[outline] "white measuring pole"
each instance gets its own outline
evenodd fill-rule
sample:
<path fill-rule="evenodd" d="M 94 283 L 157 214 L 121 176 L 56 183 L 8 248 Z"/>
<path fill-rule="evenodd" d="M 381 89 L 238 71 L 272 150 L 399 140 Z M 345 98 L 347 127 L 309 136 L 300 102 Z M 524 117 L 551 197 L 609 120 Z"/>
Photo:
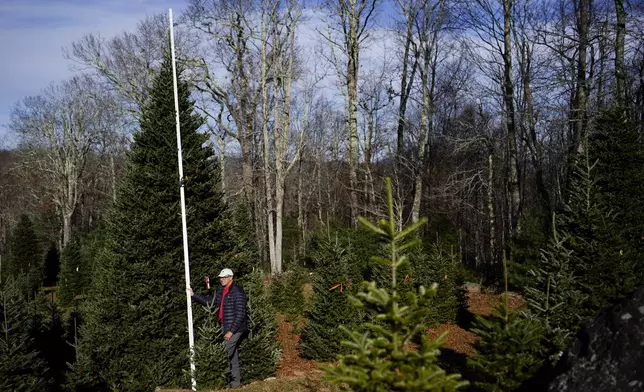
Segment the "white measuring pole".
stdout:
<path fill-rule="evenodd" d="M 187 312 L 189 336 L 190 362 L 192 386 L 193 391 L 197 390 L 195 375 L 194 350 L 194 338 L 192 316 L 191 297 L 189 293 L 190 285 L 190 279 L 189 258 L 185 200 L 185 187 L 183 173 L 181 139 L 177 79 L 175 57 L 172 10 L 173 9 L 169 9 L 170 39 L 172 62 L 175 111 L 176 132 L 177 140 L 179 177 L 180 183 L 181 209 L 182 219 L 183 241 L 187 305 Z"/>

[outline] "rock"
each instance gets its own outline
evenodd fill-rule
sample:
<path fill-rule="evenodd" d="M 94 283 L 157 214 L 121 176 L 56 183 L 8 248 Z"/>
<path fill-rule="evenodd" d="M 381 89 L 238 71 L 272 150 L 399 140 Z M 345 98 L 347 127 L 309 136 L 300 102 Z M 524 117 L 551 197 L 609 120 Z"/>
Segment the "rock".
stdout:
<path fill-rule="evenodd" d="M 468 283 L 463 284 L 462 287 L 465 290 L 469 293 L 479 293 L 481 290 L 481 285 L 476 283 L 466 282 Z"/>
<path fill-rule="evenodd" d="M 572 344 L 563 355 L 557 366 L 557 375 L 548 387 L 548 391 L 595 392 L 614 391 L 627 392 L 644 391 L 644 287 L 640 287 L 629 297 L 620 303 L 602 311 L 591 321 L 584 325 Z"/>

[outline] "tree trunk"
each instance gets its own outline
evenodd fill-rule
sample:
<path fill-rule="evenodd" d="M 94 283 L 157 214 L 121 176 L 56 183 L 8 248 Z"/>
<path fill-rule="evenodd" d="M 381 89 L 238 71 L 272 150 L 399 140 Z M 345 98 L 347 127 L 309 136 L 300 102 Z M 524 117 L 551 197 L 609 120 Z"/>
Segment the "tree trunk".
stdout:
<path fill-rule="evenodd" d="M 368 216 L 369 211 L 373 211 L 375 200 L 372 199 L 371 194 L 371 190 L 374 188 L 371 173 L 372 141 L 374 130 L 374 111 L 369 109 L 367 104 L 363 106 L 366 112 L 367 122 L 367 129 L 365 138 L 364 155 L 364 195 L 368 199 L 366 203 L 364 203 L 363 209 L 363 213 Z"/>
<path fill-rule="evenodd" d="M 357 122 L 358 112 L 358 97 L 357 86 L 359 61 L 358 22 L 354 16 L 349 19 L 348 45 L 347 82 L 347 87 L 348 103 L 347 124 L 349 144 L 349 166 L 350 188 L 351 210 L 351 226 L 356 226 L 358 204 L 357 190 L 358 188 L 357 167 L 358 163 L 358 126 Z"/>
<path fill-rule="evenodd" d="M 616 103 L 626 110 L 628 106 L 625 69 L 624 58 L 626 27 L 626 19 L 627 15 L 624 6 L 624 0 L 615 0 L 615 4 L 617 21 L 615 41 L 615 66 L 616 88 Z"/>
<path fill-rule="evenodd" d="M 522 27 L 520 31 L 517 30 L 515 25 L 514 35 L 517 48 L 519 54 L 518 59 L 521 81 L 523 88 L 523 97 L 525 105 L 525 116 L 524 123 L 527 128 L 527 134 L 528 147 L 530 150 L 533 164 L 535 168 L 535 174 L 536 184 L 540 202 L 547 216 L 551 216 L 551 203 L 550 194 L 545 184 L 543 167 L 544 163 L 543 151 L 537 136 L 532 87 L 532 58 L 528 40 Z"/>
<path fill-rule="evenodd" d="M 227 200 L 227 196 L 226 181 L 225 177 L 226 173 L 226 167 L 225 146 L 225 142 L 223 137 L 217 135 L 217 139 L 219 150 L 219 156 L 220 184 L 222 193 L 223 201 L 226 202 Z"/>
<path fill-rule="evenodd" d="M 515 111 L 514 104 L 514 91 L 512 69 L 511 23 L 512 5 L 512 0 L 503 0 L 504 16 L 504 51 L 503 55 L 504 65 L 503 96 L 506 111 L 505 115 L 507 132 L 508 164 L 508 178 L 507 185 L 509 196 L 510 235 L 514 235 L 519 231 L 518 222 L 520 211 L 520 191 L 518 175 L 518 169 L 516 135 Z"/>
<path fill-rule="evenodd" d="M 275 227 L 274 220 L 275 206 L 272 174 L 273 170 L 270 163 L 271 149 L 271 143 L 269 138 L 268 125 L 269 120 L 267 76 L 268 67 L 267 60 L 267 30 L 268 28 L 263 15 L 262 17 L 261 36 L 260 41 L 261 45 L 260 62 L 260 88 L 262 99 L 262 125 L 263 147 L 263 166 L 266 200 L 266 207 L 265 212 L 267 221 L 269 256 L 271 270 L 271 274 L 277 273 L 278 267 L 276 258 L 275 239 Z"/>
<path fill-rule="evenodd" d="M 62 246 L 61 250 L 65 248 L 71 240 L 72 230 L 72 219 L 73 211 L 70 212 L 68 208 L 63 208 L 63 225 L 62 242 Z"/>
<path fill-rule="evenodd" d="M 402 69 L 400 95 L 400 101 L 398 111 L 397 134 L 396 162 L 397 166 L 396 172 L 399 173 L 400 171 L 402 157 L 404 156 L 404 129 L 406 121 L 406 111 L 408 99 L 410 95 L 418 60 L 417 50 L 414 50 L 414 57 L 415 59 L 410 71 L 408 70 L 409 66 L 409 56 L 413 39 L 413 29 L 415 21 L 416 11 L 411 0 L 406 4 L 401 4 L 402 10 L 406 18 L 406 31 L 404 43 L 404 52 L 402 62 Z M 407 10 L 403 7 L 407 5 Z"/>
<path fill-rule="evenodd" d="M 414 197 L 412 205 L 412 221 L 415 222 L 419 221 L 423 189 L 423 177 L 425 173 L 428 147 L 428 142 L 431 135 L 433 116 L 434 94 L 436 75 L 436 66 L 438 59 L 438 41 L 443 19 L 445 2 L 441 0 L 435 19 L 432 23 L 432 18 L 434 15 L 435 6 L 430 9 L 428 5 L 424 5 L 423 26 L 422 31 L 419 31 L 420 45 L 422 48 L 423 67 L 421 73 L 422 107 L 421 112 L 421 118 L 419 126 L 418 149 L 416 160 L 414 175 Z"/>
<path fill-rule="evenodd" d="M 585 138 L 586 124 L 587 90 L 586 82 L 588 37 L 588 18 L 589 20 L 588 0 L 579 0 L 575 2 L 576 8 L 578 39 L 578 52 L 576 76 L 577 78 L 574 98 L 573 103 L 573 142 L 571 146 L 571 153 L 576 154 L 580 149 L 582 140 Z"/>
<path fill-rule="evenodd" d="M 599 70 L 597 73 L 597 90 L 596 94 L 597 100 L 597 109 L 601 109 L 604 108 L 605 104 L 604 98 L 605 94 L 604 88 L 605 80 L 605 66 L 606 62 L 605 59 L 607 47 L 607 41 L 606 37 L 601 37 L 598 39 L 599 59 L 598 57 L 599 65 Z M 592 80 L 593 65 L 591 63 L 591 70 L 590 79 Z"/>
<path fill-rule="evenodd" d="M 298 178 L 297 201 L 298 216 L 297 218 L 298 228 L 300 235 L 299 254 L 303 255 L 305 251 L 306 234 L 304 210 L 303 199 L 303 166 L 302 153 L 298 160 Z"/>
<path fill-rule="evenodd" d="M 112 202 L 115 203 L 116 202 L 117 192 L 117 186 L 116 173 L 115 162 L 113 154 L 110 154 L 110 176 L 111 184 L 112 198 Z"/>
<path fill-rule="evenodd" d="M 423 163 L 425 159 L 425 140 L 427 136 L 427 128 L 429 113 L 429 106 L 428 77 L 432 52 L 429 41 L 425 36 L 424 45 L 423 66 L 421 76 L 422 104 L 420 123 L 418 129 L 419 133 L 418 140 L 418 149 L 414 173 L 414 196 L 412 204 L 412 222 L 418 222 L 420 213 L 422 195 L 423 179 Z"/>
<path fill-rule="evenodd" d="M 496 227 L 494 203 L 494 171 L 493 150 L 488 155 L 488 165 L 487 198 L 488 221 L 489 227 L 489 242 L 490 262 L 494 263 L 497 261 L 496 244 Z"/>
<path fill-rule="evenodd" d="M 279 68 L 282 72 L 279 84 L 282 90 L 281 111 L 281 126 L 277 135 L 276 174 L 276 260 L 278 273 L 282 273 L 283 253 L 283 217 L 286 176 L 301 154 L 301 134 L 295 156 L 290 163 L 286 163 L 287 157 L 288 142 L 291 128 L 291 97 L 293 72 L 295 53 L 295 40 L 296 28 L 299 18 L 299 10 L 295 10 L 293 2 L 288 4 L 287 17 L 286 34 L 283 42 L 286 43 L 286 70 L 283 70 L 284 61 L 279 61 Z"/>

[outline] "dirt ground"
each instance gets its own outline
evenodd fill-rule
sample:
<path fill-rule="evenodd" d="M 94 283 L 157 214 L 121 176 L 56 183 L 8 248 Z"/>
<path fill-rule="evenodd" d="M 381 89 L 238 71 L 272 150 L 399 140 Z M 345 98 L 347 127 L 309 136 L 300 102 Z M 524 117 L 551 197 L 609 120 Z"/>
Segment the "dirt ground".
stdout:
<path fill-rule="evenodd" d="M 278 367 L 277 376 L 278 379 L 287 378 L 300 378 L 307 375 L 314 374 L 319 374 L 323 373 L 319 369 L 318 362 L 301 358 L 298 347 L 301 335 L 296 329 L 301 329 L 304 323 L 300 322 L 295 324 L 278 314 L 278 333 L 277 337 L 282 345 L 282 358 Z"/>
<path fill-rule="evenodd" d="M 430 329 L 427 331 L 429 338 L 435 338 L 447 330 L 448 333 L 444 340 L 444 347 L 451 349 L 461 354 L 472 355 L 475 351 L 472 347 L 478 337 L 472 332 L 464 329 L 460 326 L 455 324 L 447 323 Z M 494 310 L 501 302 L 502 296 L 487 291 L 479 292 L 468 292 L 468 308 L 469 312 L 479 315 L 488 315 L 494 312 Z M 517 309 L 524 305 L 524 301 L 517 293 L 508 293 L 508 307 L 511 309 Z"/>
<path fill-rule="evenodd" d="M 297 330 L 302 328 L 301 323 L 296 327 L 282 316 L 278 316 L 278 338 L 283 346 L 283 352 L 276 379 L 289 378 L 298 378 L 322 374 L 317 362 L 300 358 L 298 347 L 300 336 Z M 457 325 L 447 323 L 428 330 L 427 333 L 430 338 L 435 338 L 444 332 L 449 332 L 444 340 L 444 346 L 459 353 L 469 355 L 474 353 L 472 345 L 478 337 L 472 332 L 468 331 Z M 487 315 L 491 314 L 500 303 L 502 296 L 486 291 L 468 292 L 468 309 L 472 314 Z M 524 305 L 523 299 L 517 293 L 509 293 L 508 298 L 509 309 L 516 309 Z"/>

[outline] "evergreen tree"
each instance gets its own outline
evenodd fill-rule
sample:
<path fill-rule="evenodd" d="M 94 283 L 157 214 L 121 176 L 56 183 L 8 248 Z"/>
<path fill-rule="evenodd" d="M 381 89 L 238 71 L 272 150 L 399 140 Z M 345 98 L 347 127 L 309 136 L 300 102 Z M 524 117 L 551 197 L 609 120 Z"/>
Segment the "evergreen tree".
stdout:
<path fill-rule="evenodd" d="M 359 226 L 355 228 L 330 229 L 318 234 L 312 241 L 312 246 L 315 248 L 317 241 L 330 241 L 331 237 L 339 246 L 347 250 L 349 266 L 351 273 L 356 275 L 356 278 L 369 281 L 376 280 L 385 284 L 390 284 L 389 274 L 385 266 L 375 265 L 369 259 L 373 255 L 387 257 L 386 243 L 379 236 Z"/>
<path fill-rule="evenodd" d="M 307 281 L 307 272 L 304 268 L 297 266 L 290 266 L 288 270 L 279 275 L 272 276 L 270 283 L 270 301 L 275 311 L 280 313 L 291 319 L 295 319 L 303 316 L 307 304 L 303 291 L 304 285 Z"/>
<path fill-rule="evenodd" d="M 195 352 L 196 381 L 199 388 L 202 389 L 208 388 L 217 389 L 223 388 L 226 384 L 226 376 L 228 371 L 227 354 L 225 346 L 221 337 L 223 334 L 221 325 L 219 322 L 215 306 L 204 309 L 205 316 L 201 318 L 201 322 L 196 327 Z M 188 373 L 185 377 L 189 377 Z"/>
<path fill-rule="evenodd" d="M 37 290 L 41 287 L 44 276 L 44 258 L 34 226 L 31 220 L 27 215 L 23 214 L 11 235 L 9 245 L 9 255 L 6 275 L 13 275 L 14 277 L 25 276 L 25 280 L 20 279 L 21 283 L 23 280 L 25 284 L 24 290 L 27 290 L 33 297 L 33 292 Z"/>
<path fill-rule="evenodd" d="M 92 288 L 84 310 L 84 321 L 80 335 L 77 366 L 83 368 L 84 376 L 78 376 L 78 370 L 71 374 L 79 381 L 76 389 L 86 388 L 137 391 L 148 391 L 159 385 L 175 386 L 185 382 L 185 372 L 188 368 L 188 343 L 186 327 L 186 300 L 177 157 L 172 64 L 167 52 L 140 120 L 140 131 L 135 134 L 125 177 L 118 191 L 116 200 L 107 218 L 104 248 L 99 251 L 92 277 Z M 231 221 L 219 187 L 217 163 L 211 148 L 206 147 L 207 135 L 197 132 L 204 120 L 193 113 L 194 103 L 189 100 L 189 89 L 184 81 L 179 80 L 178 89 L 188 233 L 190 244 L 190 264 L 192 276 L 213 275 L 224 266 L 228 267 L 236 260 L 246 260 L 231 231 Z"/>
<path fill-rule="evenodd" d="M 522 229 L 511 240 L 509 245 L 512 258 L 506 261 L 509 269 L 508 284 L 511 291 L 523 292 L 533 279 L 533 277 L 530 271 L 536 268 L 540 261 L 541 257 L 541 250 L 547 247 L 552 229 L 551 225 L 552 221 L 552 217 L 543 215 L 540 211 L 531 212 L 527 211 L 520 219 L 519 225 Z"/>
<path fill-rule="evenodd" d="M 269 295 L 265 286 L 259 270 L 255 270 L 245 277 L 241 283 L 247 296 L 248 325 L 249 329 L 247 336 L 242 342 L 239 349 L 242 383 L 247 383 L 254 380 L 262 380 L 275 375 L 281 352 L 277 336 L 277 328 L 274 312 L 269 300 Z"/>
<path fill-rule="evenodd" d="M 475 380 L 475 385 L 483 390 L 496 392 L 507 391 L 512 391 L 520 387 L 524 381 L 529 379 L 535 375 L 543 363 L 544 353 L 548 349 L 543 347 L 544 337 L 544 329 L 539 320 L 524 317 L 520 312 L 510 311 L 507 302 L 508 291 L 507 286 L 507 271 L 504 260 L 505 291 L 501 303 L 490 316 L 476 316 L 476 320 L 472 331 L 476 333 L 479 338 L 473 346 L 477 354 L 467 359 L 467 365 Z"/>
<path fill-rule="evenodd" d="M 417 293 L 409 293 L 408 300 L 409 306 L 400 306 L 400 295 L 397 291 L 397 268 L 403 268 L 408 262 L 404 252 L 420 243 L 419 239 L 404 242 L 406 237 L 413 235 L 426 221 L 426 218 L 397 232 L 394 219 L 391 180 L 387 178 L 387 196 L 389 211 L 389 220 L 382 219 L 377 226 L 360 217 L 358 222 L 389 241 L 390 260 L 375 256 L 373 260 L 381 264 L 388 264 L 391 268 L 391 290 L 378 288 L 375 282 L 369 282 L 365 290 L 350 298 L 356 307 L 370 314 L 378 323 L 365 323 L 366 332 L 344 329 L 349 335 L 349 341 L 343 342 L 350 350 L 349 354 L 339 356 L 339 365 L 324 367 L 326 378 L 336 384 L 345 385 L 355 391 L 453 391 L 467 384 L 457 374 L 447 375 L 437 364 L 438 349 L 441 343 L 441 338 L 433 340 L 423 335 L 418 351 L 409 350 L 409 346 L 427 327 L 422 323 L 430 297 L 436 294 L 437 283 L 427 290 L 421 285 Z"/>
<path fill-rule="evenodd" d="M 60 256 L 56 246 L 53 242 L 49 248 L 46 254 L 44 262 L 44 278 L 43 285 L 46 287 L 57 286 L 57 278 L 59 273 L 60 267 Z"/>
<path fill-rule="evenodd" d="M 91 272 L 87 263 L 82 254 L 82 247 L 81 242 L 78 238 L 74 238 L 64 249 L 61 256 L 61 267 L 60 274 L 58 279 L 59 283 L 57 289 L 57 299 L 60 304 L 65 307 L 70 306 L 77 295 L 85 294 L 89 287 L 91 280 Z"/>
<path fill-rule="evenodd" d="M 446 245 L 439 241 L 430 245 L 427 251 L 420 246 L 410 252 L 410 262 L 413 268 L 412 279 L 416 288 L 422 285 L 428 287 L 433 283 L 439 283 L 440 287 L 435 296 L 430 299 L 428 315 L 424 322 L 431 327 L 445 322 L 455 323 L 459 308 L 464 308 L 466 300 L 465 293 L 461 287 L 463 283 L 457 257 L 453 252 L 446 251 Z"/>
<path fill-rule="evenodd" d="M 47 368 L 46 377 L 53 382 L 49 390 L 52 391 L 63 391 L 63 385 L 65 381 L 65 374 L 67 370 L 67 363 L 73 362 L 73 352 L 65 339 L 66 332 L 61 313 L 59 308 L 56 303 L 51 301 L 45 297 L 40 297 L 36 299 L 37 303 L 35 307 L 37 313 L 31 328 L 30 335 L 34 340 L 34 347 L 41 355 Z"/>
<path fill-rule="evenodd" d="M 588 152 L 587 142 L 583 152 L 577 155 L 574 169 L 571 174 L 568 202 L 564 206 L 564 212 L 558 215 L 557 227 L 569 236 L 565 246 L 573 252 L 576 262 L 572 264 L 574 274 L 579 280 L 579 288 L 586 297 L 586 302 L 583 307 L 582 319 L 591 316 L 599 309 L 622 294 L 632 274 L 623 257 L 623 250 L 626 245 L 622 239 L 614 211 L 607 205 L 598 192 L 595 173 L 597 162 L 592 162 Z"/>
<path fill-rule="evenodd" d="M 597 310 L 631 290 L 633 279 L 633 269 L 623 251 L 628 245 L 623 239 L 622 230 L 617 223 L 614 210 L 607 204 L 610 199 L 600 192 L 596 173 L 597 161 L 591 161 L 588 149 L 590 143 L 584 143 L 584 150 L 577 154 L 572 171 L 568 199 L 561 213 L 553 221 L 553 235 L 546 249 L 542 249 L 540 261 L 530 272 L 533 278 L 524 292 L 529 306 L 526 316 L 544 325 L 547 351 L 544 355 L 547 367 L 553 365 L 578 330 L 582 322 L 595 314 Z"/>
<path fill-rule="evenodd" d="M 528 309 L 527 316 L 541 321 L 546 329 L 546 335 L 552 349 L 549 354 L 551 362 L 556 361 L 559 352 L 565 348 L 572 336 L 576 333 L 584 315 L 583 307 L 587 298 L 581 291 L 579 277 L 575 275 L 575 267 L 581 263 L 573 251 L 567 248 L 567 244 L 570 240 L 568 235 L 564 233 L 559 233 L 554 223 L 553 235 L 547 248 L 541 251 L 541 257 L 537 266 L 530 271 L 532 279 L 525 291 L 525 297 L 528 303 Z"/>
<path fill-rule="evenodd" d="M 34 339 L 31 334 L 38 321 L 34 308 L 23 292 L 23 288 L 26 283 L 19 280 L 28 280 L 26 276 L 16 279 L 10 275 L 0 287 L 0 391 L 33 392 L 47 391 L 52 385 L 52 380 L 48 376 L 48 370 L 44 359 L 36 347 Z"/>
<path fill-rule="evenodd" d="M 353 308 L 348 299 L 348 293 L 355 292 L 358 284 L 361 280 L 356 264 L 352 265 L 351 248 L 346 248 L 337 241 L 319 236 L 311 246 L 314 273 L 312 282 L 311 309 L 306 312 L 307 323 L 303 330 L 300 345 L 301 355 L 306 358 L 322 361 L 332 361 L 338 353 L 347 351 L 341 344 L 344 334 L 339 326 L 355 327 L 362 319 L 362 315 Z"/>
<path fill-rule="evenodd" d="M 596 120 L 595 128 L 590 137 L 591 148 L 589 152 L 592 161 L 597 160 L 595 172 L 597 192 L 604 203 L 613 211 L 617 218 L 617 224 L 615 228 L 621 235 L 625 243 L 625 247 L 621 258 L 630 272 L 630 276 L 619 295 L 632 291 L 635 287 L 644 284 L 644 263 L 640 257 L 644 250 L 644 204 L 641 199 L 644 192 L 644 146 L 635 122 L 626 116 L 621 108 L 614 108 L 600 113 Z"/>

